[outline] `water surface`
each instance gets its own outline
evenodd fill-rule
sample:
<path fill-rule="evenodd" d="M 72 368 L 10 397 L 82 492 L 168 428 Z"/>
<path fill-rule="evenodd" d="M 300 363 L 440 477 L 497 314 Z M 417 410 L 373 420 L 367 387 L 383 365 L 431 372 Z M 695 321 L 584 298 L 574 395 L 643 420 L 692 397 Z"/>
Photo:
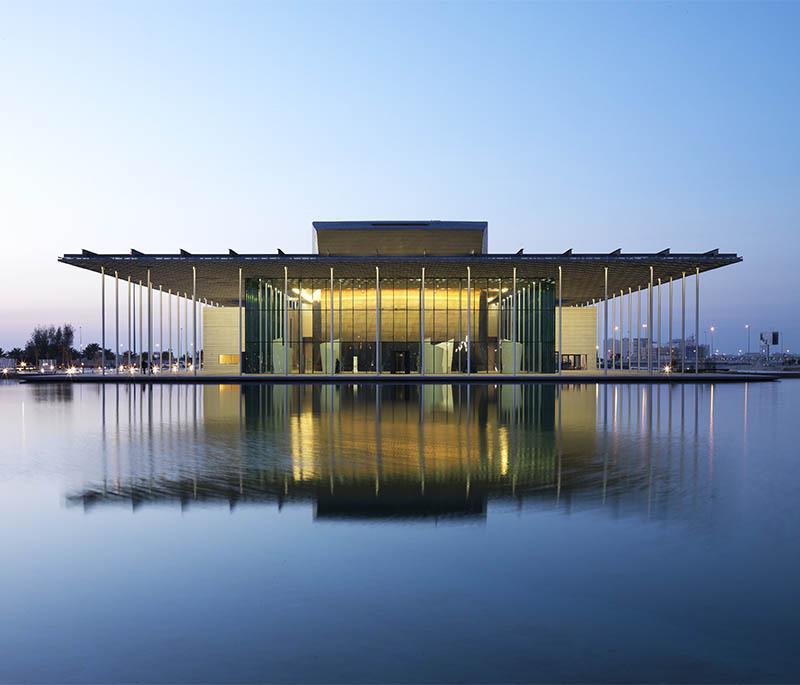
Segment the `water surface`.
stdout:
<path fill-rule="evenodd" d="M 798 465 L 800 381 L 744 385 L 623 386 L 170 386 L 0 385 L 0 532 L 0 681 L 75 682 L 169 682 L 650 681 L 798 681 L 800 470 Z"/>

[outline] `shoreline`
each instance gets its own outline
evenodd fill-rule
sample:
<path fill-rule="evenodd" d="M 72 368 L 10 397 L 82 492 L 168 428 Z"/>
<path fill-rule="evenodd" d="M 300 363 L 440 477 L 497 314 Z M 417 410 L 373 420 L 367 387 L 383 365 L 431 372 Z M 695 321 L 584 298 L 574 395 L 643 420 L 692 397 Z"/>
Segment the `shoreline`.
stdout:
<path fill-rule="evenodd" d="M 606 374 L 600 373 L 548 374 L 517 376 L 483 374 L 435 375 L 388 374 L 374 375 L 285 375 L 281 376 L 229 375 L 165 375 L 143 376 L 62 374 L 19 376 L 8 378 L 24 383 L 40 384 L 56 383 L 107 384 L 180 384 L 264 384 L 275 385 L 298 384 L 331 384 L 335 385 L 372 384 L 400 385 L 495 384 L 629 384 L 651 383 L 660 384 L 731 383 L 771 382 L 787 378 L 798 378 L 800 374 L 789 375 L 777 373 L 683 373 L 659 374 L 618 372 Z"/>

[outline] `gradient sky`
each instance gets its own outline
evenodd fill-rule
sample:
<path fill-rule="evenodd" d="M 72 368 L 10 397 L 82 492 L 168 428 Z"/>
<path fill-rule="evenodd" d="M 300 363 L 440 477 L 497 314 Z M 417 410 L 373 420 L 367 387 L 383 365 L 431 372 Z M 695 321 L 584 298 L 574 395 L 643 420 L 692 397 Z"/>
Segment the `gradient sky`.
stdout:
<path fill-rule="evenodd" d="M 487 219 L 490 251 L 658 251 L 705 251 L 716 247 L 743 255 L 744 263 L 703 276 L 702 328 L 717 325 L 717 348 L 732 352 L 746 344 L 744 325 L 785 331 L 785 346 L 800 349 L 800 3 L 624 4 L 407 4 L 129 3 L 11 3 L 0 0 L 0 286 L 0 347 L 22 346 L 34 324 L 69 321 L 82 326 L 83 344 L 99 337 L 99 278 L 55 261 L 64 252 L 93 251 L 266 251 L 309 252 L 313 219 Z"/>

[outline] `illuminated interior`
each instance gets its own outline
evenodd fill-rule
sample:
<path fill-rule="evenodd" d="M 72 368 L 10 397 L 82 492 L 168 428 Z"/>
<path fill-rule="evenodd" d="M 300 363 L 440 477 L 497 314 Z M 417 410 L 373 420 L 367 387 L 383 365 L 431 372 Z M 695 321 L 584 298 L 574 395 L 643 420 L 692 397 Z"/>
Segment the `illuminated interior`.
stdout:
<path fill-rule="evenodd" d="M 423 298 L 422 278 L 381 278 L 376 289 L 376 280 L 341 278 L 332 281 L 325 279 L 247 279 L 245 283 L 245 322 L 244 369 L 246 373 L 366 373 L 378 371 L 390 373 L 483 373 L 550 372 L 555 371 L 555 285 L 550 279 L 434 278 L 426 279 Z"/>

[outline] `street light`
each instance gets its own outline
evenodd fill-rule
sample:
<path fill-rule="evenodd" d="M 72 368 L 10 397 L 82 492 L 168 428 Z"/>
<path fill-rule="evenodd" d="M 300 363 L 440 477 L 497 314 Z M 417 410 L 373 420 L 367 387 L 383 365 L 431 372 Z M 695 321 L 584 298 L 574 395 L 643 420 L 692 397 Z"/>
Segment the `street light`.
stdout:
<path fill-rule="evenodd" d="M 715 356 L 714 349 L 714 338 L 715 326 L 711 324 L 710 328 L 711 338 L 711 357 Z"/>
<path fill-rule="evenodd" d="M 749 356 L 750 352 L 750 324 L 746 324 L 745 327 L 747 331 L 747 353 Z"/>

